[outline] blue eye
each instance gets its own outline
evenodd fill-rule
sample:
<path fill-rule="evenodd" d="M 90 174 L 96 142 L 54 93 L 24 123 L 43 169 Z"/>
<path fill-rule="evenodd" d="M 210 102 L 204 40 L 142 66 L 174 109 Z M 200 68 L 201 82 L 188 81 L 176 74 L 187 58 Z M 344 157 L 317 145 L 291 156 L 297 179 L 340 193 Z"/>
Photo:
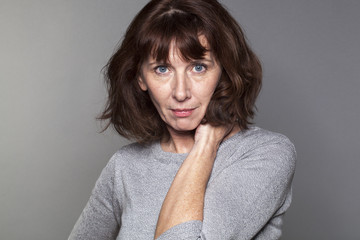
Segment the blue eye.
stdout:
<path fill-rule="evenodd" d="M 198 64 L 194 66 L 193 70 L 196 72 L 203 72 L 205 69 L 206 68 L 202 65 Z"/>
<path fill-rule="evenodd" d="M 159 67 L 155 67 L 157 68 L 155 69 L 157 73 L 161 73 L 162 74 L 167 72 L 168 70 L 169 69 L 165 66 L 157 66 Z"/>

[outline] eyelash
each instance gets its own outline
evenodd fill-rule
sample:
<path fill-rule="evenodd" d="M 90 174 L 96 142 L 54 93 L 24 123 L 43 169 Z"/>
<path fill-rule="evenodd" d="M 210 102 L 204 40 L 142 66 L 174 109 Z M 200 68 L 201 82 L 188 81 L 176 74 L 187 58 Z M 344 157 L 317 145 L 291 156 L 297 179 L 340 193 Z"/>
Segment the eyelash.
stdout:
<path fill-rule="evenodd" d="M 193 69 L 198 66 L 200 66 L 204 68 L 205 69 L 199 72 L 194 71 L 196 72 L 194 73 L 201 73 L 207 70 L 208 68 L 209 67 L 205 64 L 201 63 L 193 63 L 192 65 L 192 69 Z M 169 70 L 169 66 L 165 65 L 160 65 L 155 67 L 154 68 L 154 72 L 157 74 L 164 74 L 168 72 L 160 72 L 159 73 L 159 69 L 162 68 L 166 68 L 167 71 Z"/>
<path fill-rule="evenodd" d="M 157 71 L 161 68 L 166 68 L 167 71 L 169 67 L 165 65 L 160 65 L 155 67 L 154 68 L 154 72 L 158 74 L 164 74 L 167 72 L 164 73 Z"/>
<path fill-rule="evenodd" d="M 207 70 L 207 68 L 208 68 L 206 64 L 200 63 L 194 63 L 193 65 L 193 69 L 198 66 L 200 66 L 204 68 L 202 71 L 198 72 L 195 73 L 201 73 Z"/>

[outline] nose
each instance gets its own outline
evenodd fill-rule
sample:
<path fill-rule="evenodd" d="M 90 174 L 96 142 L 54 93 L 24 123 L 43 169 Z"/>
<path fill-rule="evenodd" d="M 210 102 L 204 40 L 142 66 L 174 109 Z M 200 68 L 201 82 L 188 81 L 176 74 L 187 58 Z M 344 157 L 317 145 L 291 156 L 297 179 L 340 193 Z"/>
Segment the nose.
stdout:
<path fill-rule="evenodd" d="M 176 73 L 174 79 L 173 92 L 173 96 L 176 100 L 181 102 L 186 100 L 191 97 L 191 92 L 190 90 L 191 84 L 190 80 L 186 74 L 180 73 Z"/>

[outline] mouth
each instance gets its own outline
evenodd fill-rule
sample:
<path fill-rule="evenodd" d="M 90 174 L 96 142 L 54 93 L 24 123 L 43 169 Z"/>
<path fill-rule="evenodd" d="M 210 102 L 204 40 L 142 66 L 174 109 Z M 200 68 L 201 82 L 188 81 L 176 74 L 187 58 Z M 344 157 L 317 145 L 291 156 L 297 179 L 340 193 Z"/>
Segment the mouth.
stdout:
<path fill-rule="evenodd" d="M 171 109 L 171 110 L 176 117 L 185 118 L 183 117 L 188 117 L 192 114 L 195 109 L 196 108 L 193 108 L 189 109 Z"/>

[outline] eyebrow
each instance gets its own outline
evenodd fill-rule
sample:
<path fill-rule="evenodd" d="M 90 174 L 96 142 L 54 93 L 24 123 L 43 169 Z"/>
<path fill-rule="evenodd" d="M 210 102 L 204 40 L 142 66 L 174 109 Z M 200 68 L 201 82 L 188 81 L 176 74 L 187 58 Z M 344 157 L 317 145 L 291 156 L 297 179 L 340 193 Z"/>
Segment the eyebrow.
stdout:
<path fill-rule="evenodd" d="M 203 61 L 211 63 L 212 63 L 216 62 L 212 59 L 205 58 L 203 59 L 195 59 L 188 62 L 190 63 L 203 62 Z M 149 62 L 148 65 L 156 65 L 160 64 L 168 66 L 166 65 L 172 65 L 170 64 L 165 62 L 161 62 L 153 61 L 154 62 Z"/>

